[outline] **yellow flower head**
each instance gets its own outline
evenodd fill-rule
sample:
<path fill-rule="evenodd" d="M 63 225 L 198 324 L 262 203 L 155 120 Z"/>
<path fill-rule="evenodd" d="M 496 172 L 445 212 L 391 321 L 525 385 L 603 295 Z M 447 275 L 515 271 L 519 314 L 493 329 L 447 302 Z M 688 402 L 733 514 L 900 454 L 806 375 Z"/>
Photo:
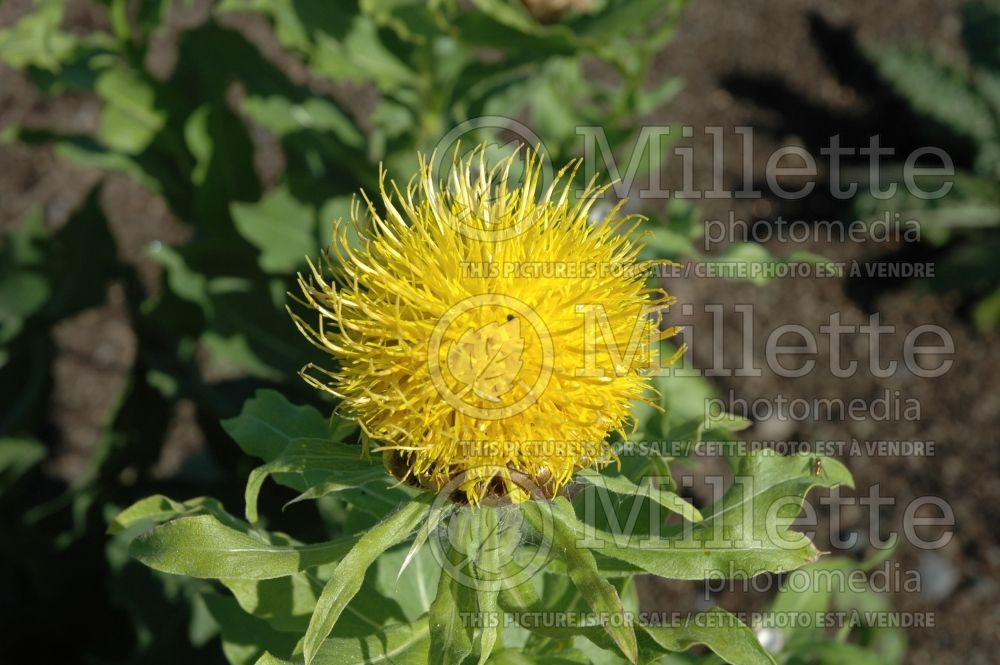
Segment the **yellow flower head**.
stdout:
<path fill-rule="evenodd" d="M 307 365 L 302 376 L 311 384 L 338 397 L 348 415 L 356 419 L 371 450 L 383 452 L 386 467 L 400 480 L 428 489 L 448 488 L 462 500 L 551 498 L 582 468 L 607 465 L 615 456 L 605 437 L 613 430 L 625 434 L 632 400 L 641 399 L 647 389 L 646 370 L 657 365 L 656 343 L 676 330 L 660 331 L 659 314 L 671 301 L 664 292 L 647 288 L 645 267 L 635 261 L 641 246 L 629 238 L 639 220 L 621 213 L 621 204 L 599 216 L 593 208 L 603 190 L 592 183 L 571 198 L 578 163 L 567 166 L 542 190 L 540 157 L 528 153 L 518 187 L 511 175 L 514 155 L 489 169 L 481 147 L 464 161 L 456 161 L 446 186 L 435 183 L 430 163 L 421 160 L 419 174 L 403 192 L 382 177 L 381 211 L 365 196 L 368 224 L 362 223 L 362 205 L 355 201 L 351 221 L 358 239 L 350 242 L 346 227 L 338 224 L 325 271 L 313 266 L 310 276 L 299 276 L 305 305 L 316 313 L 316 326 L 292 314 L 304 336 L 339 361 L 334 371 Z"/>

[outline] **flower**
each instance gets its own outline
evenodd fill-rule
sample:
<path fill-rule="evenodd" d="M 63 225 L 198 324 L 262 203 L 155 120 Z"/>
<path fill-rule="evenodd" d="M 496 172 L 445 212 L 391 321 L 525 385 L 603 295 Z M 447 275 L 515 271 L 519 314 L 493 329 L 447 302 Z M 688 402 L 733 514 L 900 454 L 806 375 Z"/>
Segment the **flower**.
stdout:
<path fill-rule="evenodd" d="M 461 500 L 551 498 L 567 485 L 577 470 L 610 464 L 616 458 L 606 439 L 611 430 L 626 435 L 632 402 L 647 393 L 647 370 L 658 364 L 657 343 L 677 329 L 660 330 L 660 314 L 673 300 L 662 290 L 646 288 L 646 266 L 635 259 L 643 246 L 630 237 L 640 219 L 621 213 L 622 203 L 600 215 L 594 205 L 604 190 L 592 182 L 571 200 L 578 161 L 562 169 L 547 188 L 541 189 L 542 161 L 533 151 L 525 157 L 519 186 L 511 175 L 516 153 L 489 170 L 482 146 L 463 161 L 455 159 L 447 186 L 439 187 L 432 174 L 432 161 L 420 160 L 420 171 L 403 192 L 381 174 L 380 212 L 367 196 L 353 204 L 350 225 L 338 223 L 322 268 L 310 263 L 311 272 L 298 276 L 305 306 L 314 315 L 315 326 L 290 309 L 294 320 L 305 337 L 338 360 L 335 370 L 306 365 L 301 374 L 308 383 L 341 399 L 341 408 L 358 422 L 368 451 L 382 452 L 387 469 L 402 481 L 435 491 L 447 487 Z"/>

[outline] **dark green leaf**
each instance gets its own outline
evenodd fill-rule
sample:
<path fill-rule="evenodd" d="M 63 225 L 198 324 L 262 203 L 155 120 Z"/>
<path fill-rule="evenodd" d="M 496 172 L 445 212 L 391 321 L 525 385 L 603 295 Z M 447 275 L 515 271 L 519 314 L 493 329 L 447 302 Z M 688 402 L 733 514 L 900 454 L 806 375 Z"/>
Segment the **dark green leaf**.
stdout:
<path fill-rule="evenodd" d="M 357 543 L 338 564 L 317 603 L 317 607 L 302 642 L 306 665 L 314 663 L 323 644 L 332 631 L 345 607 L 360 589 L 367 570 L 381 554 L 395 545 L 406 540 L 426 515 L 427 507 L 424 503 L 414 501 L 406 504 L 396 513 L 361 536 Z"/>

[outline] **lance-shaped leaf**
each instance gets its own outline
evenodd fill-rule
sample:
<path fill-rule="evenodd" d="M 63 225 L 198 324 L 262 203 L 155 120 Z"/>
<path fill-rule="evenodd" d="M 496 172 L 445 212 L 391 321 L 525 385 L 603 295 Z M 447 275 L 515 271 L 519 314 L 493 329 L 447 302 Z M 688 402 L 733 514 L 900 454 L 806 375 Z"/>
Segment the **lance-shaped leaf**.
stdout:
<path fill-rule="evenodd" d="M 158 524 L 180 517 L 202 514 L 212 514 L 222 522 L 235 527 L 239 521 L 227 515 L 223 506 L 218 500 L 210 497 L 199 497 L 182 502 L 178 502 L 163 495 L 154 495 L 140 500 L 120 512 L 108 527 L 108 534 L 117 534 L 142 522 Z"/>
<path fill-rule="evenodd" d="M 547 598 L 548 603 L 543 603 L 534 585 L 533 581 L 529 579 L 516 586 L 510 586 L 501 590 L 499 596 L 499 604 L 516 622 L 521 623 L 522 618 L 530 618 L 522 627 L 535 633 L 561 642 L 570 641 L 578 635 L 584 636 L 600 648 L 611 651 L 616 650 L 615 644 L 602 627 L 581 622 L 561 624 L 557 622 L 535 621 L 533 618 L 553 611 L 553 607 L 562 607 L 563 612 L 568 609 L 560 602 L 565 599 L 561 596 L 554 600 Z M 511 578 L 520 571 L 514 563 L 507 563 L 507 573 Z"/>
<path fill-rule="evenodd" d="M 775 665 L 775 661 L 759 642 L 751 629 L 740 621 L 736 616 L 720 608 L 713 608 L 707 611 L 686 618 L 680 626 L 660 627 L 648 626 L 644 628 L 645 637 L 642 642 L 644 652 L 648 649 L 651 656 L 661 653 L 663 649 L 673 652 L 685 651 L 696 645 L 705 645 L 726 662 L 732 665 Z M 649 649 L 650 639 L 655 643 L 655 647 Z"/>
<path fill-rule="evenodd" d="M 607 618 L 604 627 L 615 643 L 630 662 L 638 662 L 638 652 L 635 633 L 630 622 L 624 620 L 624 608 L 616 590 L 599 572 L 594 556 L 588 548 L 578 546 L 577 528 L 579 524 L 571 504 L 562 496 L 545 505 L 538 502 L 526 502 L 522 507 L 525 517 L 540 534 L 552 533 L 553 556 L 565 563 L 568 574 L 588 604 L 594 611 Z M 546 506 L 550 506 L 551 526 L 546 525 Z"/>
<path fill-rule="evenodd" d="M 198 515 L 174 520 L 136 538 L 129 547 L 130 555 L 155 570 L 198 578 L 260 580 L 286 576 L 340 559 L 359 541 L 356 535 L 314 545 L 275 545 L 250 532 L 241 532 L 222 523 L 213 515 Z"/>
<path fill-rule="evenodd" d="M 478 579 L 483 580 L 476 592 L 476 598 L 480 615 L 483 619 L 479 639 L 479 658 L 478 665 L 484 665 L 492 652 L 499 636 L 499 621 L 492 620 L 499 618 L 498 596 L 500 587 L 498 577 L 502 570 L 502 539 L 501 528 L 496 509 L 489 507 L 482 507 L 477 512 L 479 520 L 479 541 L 483 544 L 479 547 L 475 565 Z"/>
<path fill-rule="evenodd" d="M 306 664 L 312 665 L 324 641 L 329 636 L 345 607 L 361 588 L 366 571 L 383 552 L 407 539 L 425 516 L 427 505 L 421 502 L 414 501 L 406 504 L 396 513 L 371 529 L 363 535 L 337 566 L 321 594 L 303 641 L 303 651 Z"/>
<path fill-rule="evenodd" d="M 431 605 L 429 615 L 430 637 L 430 651 L 443 662 L 460 663 L 473 652 L 472 635 L 472 625 L 467 619 L 475 614 L 477 608 L 474 590 L 464 586 L 451 572 L 457 568 L 467 576 L 469 561 L 465 554 L 450 546 L 446 553 L 450 565 L 447 570 L 442 570 L 435 598 Z"/>
<path fill-rule="evenodd" d="M 850 473 L 836 460 L 811 456 L 783 457 L 771 451 L 762 451 L 739 459 L 733 484 L 723 497 L 706 512 L 704 521 L 694 525 L 687 523 L 668 531 L 661 537 L 654 534 L 659 525 L 651 525 L 653 534 L 609 533 L 579 521 L 573 524 L 581 545 L 659 576 L 675 579 L 702 579 L 787 571 L 816 560 L 820 554 L 808 537 L 789 528 L 800 512 L 806 493 L 814 486 L 852 485 Z"/>

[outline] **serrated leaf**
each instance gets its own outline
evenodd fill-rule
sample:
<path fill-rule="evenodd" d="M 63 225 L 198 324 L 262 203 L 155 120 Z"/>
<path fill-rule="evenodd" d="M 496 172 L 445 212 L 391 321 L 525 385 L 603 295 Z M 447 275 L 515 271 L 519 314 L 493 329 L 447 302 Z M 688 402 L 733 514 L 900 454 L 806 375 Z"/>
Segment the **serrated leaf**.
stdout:
<path fill-rule="evenodd" d="M 875 62 L 879 72 L 899 94 L 906 98 L 917 113 L 942 123 L 954 131 L 974 141 L 993 142 L 997 140 L 997 128 L 989 108 L 983 100 L 975 94 L 959 70 L 943 61 L 930 51 L 891 47 L 881 47 L 868 50 L 869 57 Z"/>
<path fill-rule="evenodd" d="M 773 451 L 761 451 L 739 459 L 739 465 L 734 474 L 735 481 L 720 501 L 703 512 L 705 520 L 695 525 L 687 523 L 669 530 L 663 536 L 626 533 L 609 533 L 577 521 L 574 526 L 578 539 L 595 551 L 662 577 L 693 580 L 791 570 L 816 560 L 820 554 L 805 535 L 790 530 L 787 523 L 797 516 L 807 493 L 814 486 L 853 485 L 849 472 L 836 460 L 811 456 L 782 457 Z M 821 461 L 820 475 L 813 475 L 817 458 Z"/>

